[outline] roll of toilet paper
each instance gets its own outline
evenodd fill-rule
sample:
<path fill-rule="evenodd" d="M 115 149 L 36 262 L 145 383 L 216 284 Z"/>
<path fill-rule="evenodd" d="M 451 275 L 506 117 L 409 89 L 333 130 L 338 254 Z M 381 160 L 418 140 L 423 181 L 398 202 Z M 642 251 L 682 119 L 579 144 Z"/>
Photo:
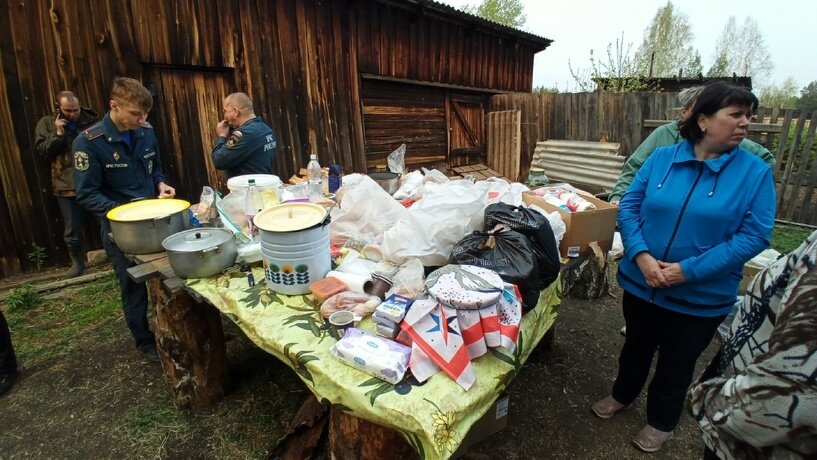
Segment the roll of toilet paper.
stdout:
<path fill-rule="evenodd" d="M 341 281 L 347 285 L 349 291 L 363 293 L 370 289 L 372 282 L 370 278 L 362 275 L 351 273 L 347 273 L 336 271 L 330 271 L 327 275 L 327 277 L 333 277 Z"/>

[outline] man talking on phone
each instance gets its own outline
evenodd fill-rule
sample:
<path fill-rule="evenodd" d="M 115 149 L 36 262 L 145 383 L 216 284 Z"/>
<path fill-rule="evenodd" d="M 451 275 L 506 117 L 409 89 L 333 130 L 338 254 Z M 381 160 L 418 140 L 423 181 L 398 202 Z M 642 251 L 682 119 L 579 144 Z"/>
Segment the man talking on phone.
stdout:
<path fill-rule="evenodd" d="M 64 276 L 77 277 L 85 271 L 85 255 L 82 247 L 81 233 L 85 217 L 85 209 L 77 203 L 74 179 L 73 158 L 71 149 L 72 143 L 79 133 L 94 124 L 98 118 L 97 112 L 86 107 L 81 107 L 78 97 L 72 91 L 62 91 L 56 95 L 55 112 L 40 119 L 35 130 L 34 150 L 51 162 L 51 177 L 53 193 L 57 198 L 64 225 L 63 238 L 73 264 Z"/>

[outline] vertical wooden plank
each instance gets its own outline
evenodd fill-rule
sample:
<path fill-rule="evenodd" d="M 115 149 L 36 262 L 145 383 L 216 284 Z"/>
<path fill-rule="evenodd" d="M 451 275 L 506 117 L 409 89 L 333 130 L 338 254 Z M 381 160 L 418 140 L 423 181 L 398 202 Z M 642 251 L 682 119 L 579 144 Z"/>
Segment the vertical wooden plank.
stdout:
<path fill-rule="evenodd" d="M 777 152 L 774 153 L 776 160 L 774 168 L 774 177 L 778 180 L 782 162 L 783 163 L 788 136 L 792 119 L 793 110 L 786 110 L 784 114 L 784 119 L 779 136 L 779 142 Z M 776 119 L 775 114 L 772 119 Z"/>
<path fill-rule="evenodd" d="M 811 219 L 811 210 L 814 206 L 812 199 L 814 195 L 814 189 L 817 184 L 817 158 L 812 158 L 812 153 L 815 143 L 815 131 L 817 128 L 817 109 L 812 114 L 809 124 L 808 133 L 804 143 L 803 152 L 801 156 L 801 166 L 794 189 L 797 193 L 794 195 L 797 199 L 792 201 L 790 204 L 791 209 L 787 212 L 788 220 L 793 220 L 793 215 L 796 204 L 800 203 L 800 211 L 797 215 L 797 222 L 804 223 L 810 223 Z M 810 178 L 805 190 L 801 190 L 801 185 L 807 170 L 810 165 Z M 799 196 L 801 192 L 804 193 L 804 198 L 800 201 Z M 800 116 L 805 118 L 806 114 L 804 113 Z"/>
<path fill-rule="evenodd" d="M 805 117 L 800 117 L 797 122 L 792 142 L 788 150 L 785 163 L 786 163 L 785 170 L 781 179 L 780 189 L 777 206 L 778 210 L 778 215 L 781 215 L 780 210 L 784 208 L 784 203 L 788 198 L 786 197 L 792 178 L 792 173 L 796 160 L 796 156 L 799 148 L 801 136 L 805 122 Z"/>

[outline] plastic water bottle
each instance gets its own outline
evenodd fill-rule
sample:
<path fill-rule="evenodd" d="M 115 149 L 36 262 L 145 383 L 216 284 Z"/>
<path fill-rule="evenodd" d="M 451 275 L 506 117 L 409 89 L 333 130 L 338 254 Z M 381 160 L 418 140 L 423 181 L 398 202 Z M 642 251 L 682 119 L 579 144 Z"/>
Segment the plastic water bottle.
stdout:
<path fill-rule="evenodd" d="M 308 186 L 310 195 L 315 194 L 322 197 L 322 175 L 321 168 L 317 160 L 317 156 L 315 154 L 311 154 L 307 168 Z"/>
<path fill-rule="evenodd" d="M 248 230 L 251 237 L 255 238 L 259 232 L 257 228 L 254 224 L 253 219 L 258 212 L 263 209 L 263 200 L 260 191 L 256 185 L 255 179 L 249 179 L 247 192 L 245 200 L 245 213 L 247 220 Z"/>

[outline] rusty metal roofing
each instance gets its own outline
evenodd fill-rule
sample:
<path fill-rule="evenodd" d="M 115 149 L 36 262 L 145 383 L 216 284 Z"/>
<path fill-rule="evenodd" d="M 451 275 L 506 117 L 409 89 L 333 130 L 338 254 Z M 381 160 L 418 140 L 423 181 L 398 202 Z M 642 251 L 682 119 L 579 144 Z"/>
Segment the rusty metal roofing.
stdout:
<path fill-rule="evenodd" d="M 472 25 L 507 37 L 516 39 L 532 47 L 535 53 L 541 51 L 548 47 L 554 41 L 549 39 L 486 19 L 457 9 L 452 6 L 432 0 L 375 0 L 379 2 L 402 8 L 415 10 L 419 13 L 433 13 L 450 22 Z"/>

